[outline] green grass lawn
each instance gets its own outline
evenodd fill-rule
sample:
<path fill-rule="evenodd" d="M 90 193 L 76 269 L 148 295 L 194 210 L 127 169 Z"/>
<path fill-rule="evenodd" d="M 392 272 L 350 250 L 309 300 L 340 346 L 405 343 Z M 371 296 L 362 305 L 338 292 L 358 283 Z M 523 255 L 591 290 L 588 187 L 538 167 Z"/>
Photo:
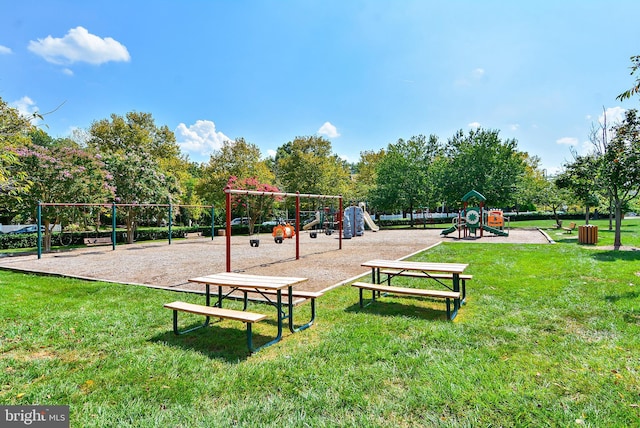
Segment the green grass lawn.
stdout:
<path fill-rule="evenodd" d="M 468 300 L 453 323 L 445 320 L 444 302 L 415 298 L 386 297 L 364 309 L 358 308 L 358 291 L 347 286 L 329 292 L 319 300 L 317 325 L 297 334 L 285 333 L 284 341 L 247 357 L 244 324 L 226 321 L 178 338 L 171 331 L 171 312 L 161 305 L 177 299 L 199 302 L 203 299 L 140 287 L 0 272 L 0 404 L 70 404 L 72 427 L 121 427 L 306 426 L 319 427 L 352 426 L 412 427 L 417 426 L 637 426 L 640 419 L 640 252 L 613 252 L 575 244 L 575 233 L 555 245 L 445 243 L 413 258 L 421 261 L 466 262 L 474 278 L 468 285 Z M 275 332 L 273 312 L 256 304 L 252 309 L 272 315 L 254 327 L 257 346 Z M 306 318 L 309 304 L 298 309 Z"/>

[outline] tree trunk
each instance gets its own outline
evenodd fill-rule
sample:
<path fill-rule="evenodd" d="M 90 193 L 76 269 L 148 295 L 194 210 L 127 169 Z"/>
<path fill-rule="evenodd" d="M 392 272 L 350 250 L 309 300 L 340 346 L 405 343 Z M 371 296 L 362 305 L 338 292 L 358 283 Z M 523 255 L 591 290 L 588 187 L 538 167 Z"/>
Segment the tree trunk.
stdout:
<path fill-rule="evenodd" d="M 588 204 L 586 205 L 585 206 L 585 224 L 588 225 L 589 223 L 589 218 L 590 208 Z"/>
<path fill-rule="evenodd" d="M 614 201 L 615 209 L 615 231 L 614 246 L 615 250 L 619 250 L 622 245 L 621 240 L 621 233 L 622 211 L 622 203 L 619 199 Z"/>

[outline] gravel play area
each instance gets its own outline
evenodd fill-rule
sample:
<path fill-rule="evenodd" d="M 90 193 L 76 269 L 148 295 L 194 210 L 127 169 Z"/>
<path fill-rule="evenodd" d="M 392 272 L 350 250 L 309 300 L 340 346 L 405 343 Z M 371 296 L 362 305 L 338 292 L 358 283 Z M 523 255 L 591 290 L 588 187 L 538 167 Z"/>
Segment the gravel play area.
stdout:
<path fill-rule="evenodd" d="M 485 236 L 481 239 L 463 240 L 439 236 L 440 229 L 416 229 L 412 230 L 384 230 L 377 232 L 366 231 L 363 236 L 342 240 L 342 250 L 338 250 L 339 242 L 337 234 L 329 235 L 320 234 L 313 240 L 307 232 L 300 234 L 300 259 L 296 260 L 295 239 L 287 239 L 281 244 L 276 244 L 269 234 L 261 234 L 259 247 L 251 247 L 247 236 L 232 236 L 231 270 L 253 274 L 305 277 L 310 279 L 299 289 L 316 290 L 327 289 L 370 272 L 360 264 L 373 258 L 400 259 L 443 241 L 449 242 L 508 243 L 549 243 L 548 236 L 537 230 L 511 229 L 509 237 Z M 170 245 L 166 242 L 138 243 L 131 245 L 119 245 L 114 252 L 110 246 L 89 247 L 44 254 L 39 261 L 36 255 L 0 257 L 0 267 L 33 272 L 47 273 L 115 282 L 161 287 L 200 290 L 199 286 L 188 283 L 186 279 L 226 271 L 225 237 L 174 239 Z M 462 262 L 474 263 L 470 260 Z"/>

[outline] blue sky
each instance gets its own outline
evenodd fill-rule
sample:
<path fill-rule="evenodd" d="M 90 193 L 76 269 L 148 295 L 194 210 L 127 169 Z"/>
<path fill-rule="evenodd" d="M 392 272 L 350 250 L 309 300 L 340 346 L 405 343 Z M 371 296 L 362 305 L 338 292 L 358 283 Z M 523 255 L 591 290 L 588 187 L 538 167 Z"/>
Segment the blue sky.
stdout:
<path fill-rule="evenodd" d="M 435 134 L 444 142 L 457 131 L 478 127 L 500 130 L 502 138 L 517 139 L 519 149 L 541 158 L 543 168 L 552 173 L 572 158 L 570 148 L 583 152 L 592 126 L 607 108 L 610 123 L 626 109 L 639 107 L 638 97 L 620 104 L 614 97 L 633 85 L 629 57 L 640 54 L 639 0 L 576 1 L 435 1 L 383 0 L 127 1 L 19 1 L 0 0 L 0 98 L 25 112 L 51 112 L 40 125 L 53 137 L 69 136 L 74 128 L 86 129 L 95 121 L 131 111 L 150 112 L 158 125 L 168 125 L 191 160 L 207 162 L 210 153 L 226 139 L 243 138 L 259 146 L 265 156 L 297 136 L 322 135 L 331 140 L 334 151 L 350 161 L 357 161 L 361 151 L 381 149 L 403 137 Z"/>

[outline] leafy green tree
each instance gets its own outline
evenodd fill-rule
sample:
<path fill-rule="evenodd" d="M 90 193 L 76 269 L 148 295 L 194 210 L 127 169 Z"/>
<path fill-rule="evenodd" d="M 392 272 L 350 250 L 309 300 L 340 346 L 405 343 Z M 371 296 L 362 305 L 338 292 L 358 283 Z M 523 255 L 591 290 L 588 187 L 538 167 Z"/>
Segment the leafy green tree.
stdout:
<path fill-rule="evenodd" d="M 349 165 L 337 155 L 333 153 L 330 141 L 318 136 L 307 136 L 305 137 L 298 137 L 278 148 L 275 158 L 276 183 L 287 192 L 296 192 L 314 194 L 329 194 L 334 195 L 341 194 L 347 199 L 352 196 L 351 173 Z"/>
<path fill-rule="evenodd" d="M 231 198 L 232 210 L 236 210 L 242 216 L 246 213 L 249 220 L 249 231 L 250 235 L 254 234 L 255 225 L 259 223 L 263 219 L 270 217 L 273 212 L 274 203 L 282 200 L 282 196 L 258 195 L 242 195 L 234 194 Z M 281 192 L 277 187 L 268 183 L 262 183 L 255 177 L 251 177 L 242 179 L 232 176 L 229 180 L 227 186 L 231 189 L 237 189 L 250 190 L 264 192 Z"/>
<path fill-rule="evenodd" d="M 435 204 L 437 183 L 434 177 L 435 172 L 433 167 L 442 155 L 442 148 L 436 136 L 431 135 L 428 139 L 422 135 L 417 135 L 408 140 L 399 139 L 396 143 L 389 144 L 385 155 L 378 164 L 376 172 L 376 188 L 373 199 L 374 204 L 382 210 L 394 210 L 400 208 L 410 213 L 412 226 L 414 209 Z"/>
<path fill-rule="evenodd" d="M 640 93 L 640 76 L 636 78 L 636 82 L 634 86 L 628 90 L 618 95 L 616 99 L 623 101 L 626 99 L 630 98 L 635 94 Z M 640 70 L 640 55 L 630 57 L 632 63 L 631 70 L 631 75 L 633 75 Z"/>
<path fill-rule="evenodd" d="M 80 203 L 103 203 L 113 196 L 113 189 L 108 183 L 109 176 L 104 164 L 99 157 L 88 150 L 79 147 L 69 140 L 63 139 L 53 140 L 42 135 L 42 131 L 37 130 L 34 139 L 47 144 L 43 145 L 34 144 L 29 147 L 11 149 L 20 160 L 14 167 L 25 174 L 31 183 L 30 187 L 14 205 L 25 218 L 35 218 L 38 201 L 53 203 L 75 202 Z M 42 207 L 42 222 L 45 227 L 44 250 L 49 252 L 51 245 L 51 232 L 56 225 L 69 221 L 71 210 L 59 207 Z"/>
<path fill-rule="evenodd" d="M 631 109 L 626 112 L 624 121 L 613 127 L 613 136 L 604 149 L 600 164 L 600 176 L 608 193 L 612 198 L 615 215 L 615 231 L 614 246 L 619 249 L 622 245 L 621 238 L 622 211 L 625 204 L 636 198 L 640 192 L 640 121 L 637 110 Z"/>
<path fill-rule="evenodd" d="M 204 167 L 201 173 L 202 178 L 196 187 L 197 194 L 205 203 L 215 205 L 216 211 L 221 212 L 224 205 L 224 189 L 232 176 L 240 180 L 255 177 L 259 182 L 272 184 L 275 178 L 273 173 L 262 158 L 261 152 L 257 145 L 248 142 L 243 138 L 239 138 L 234 141 L 225 141 L 220 149 L 212 154 L 208 163 Z"/>
<path fill-rule="evenodd" d="M 0 146 L 3 150 L 0 150 L 0 198 L 4 199 L 9 198 L 16 198 L 19 200 L 21 194 L 27 190 L 30 184 L 24 171 L 13 167 L 19 163 L 19 158 L 13 149 L 30 145 L 30 140 L 27 134 L 34 129 L 28 119 L 20 115 L 17 109 L 11 108 L 0 96 Z"/>
<path fill-rule="evenodd" d="M 503 207 L 513 205 L 517 198 L 518 185 L 525 172 L 526 164 L 522 155 L 517 149 L 517 141 L 512 139 L 503 141 L 499 136 L 499 130 L 485 130 L 480 128 L 475 130 L 470 130 L 466 136 L 461 129 L 448 142 L 445 149 L 447 159 L 444 169 L 444 178 L 442 185 L 444 201 L 450 206 L 459 206 L 461 197 L 472 189 L 481 193 L 486 199 L 487 206 Z"/>
<path fill-rule="evenodd" d="M 572 163 L 565 165 L 565 170 L 556 178 L 556 185 L 562 189 L 569 189 L 576 199 L 585 206 L 585 221 L 587 225 L 589 221 L 589 210 L 591 206 L 598 206 L 598 200 L 597 193 L 599 188 L 599 184 L 597 179 L 598 167 L 600 160 L 594 155 L 586 155 L 584 156 L 577 156 Z"/>
<path fill-rule="evenodd" d="M 115 189 L 115 202 L 123 204 L 154 204 L 179 202 L 180 189 L 178 179 L 172 167 L 179 164 L 186 169 L 189 163 L 179 163 L 179 147 L 175 142 L 175 135 L 165 127 L 156 127 L 151 114 L 131 112 L 124 117 L 115 114 L 111 115 L 111 120 L 106 119 L 94 122 L 90 128 L 88 146 L 98 151 L 103 157 L 106 167 L 110 173 L 110 183 Z M 123 207 L 126 223 L 128 242 L 133 243 L 134 234 L 141 212 L 140 208 L 134 207 Z"/>
<path fill-rule="evenodd" d="M 377 167 L 383 159 L 386 154 L 385 150 L 382 149 L 376 152 L 372 151 L 364 151 L 360 153 L 360 158 L 358 162 L 355 166 L 354 183 L 354 198 L 358 201 L 370 201 L 375 191 L 377 179 Z"/>

